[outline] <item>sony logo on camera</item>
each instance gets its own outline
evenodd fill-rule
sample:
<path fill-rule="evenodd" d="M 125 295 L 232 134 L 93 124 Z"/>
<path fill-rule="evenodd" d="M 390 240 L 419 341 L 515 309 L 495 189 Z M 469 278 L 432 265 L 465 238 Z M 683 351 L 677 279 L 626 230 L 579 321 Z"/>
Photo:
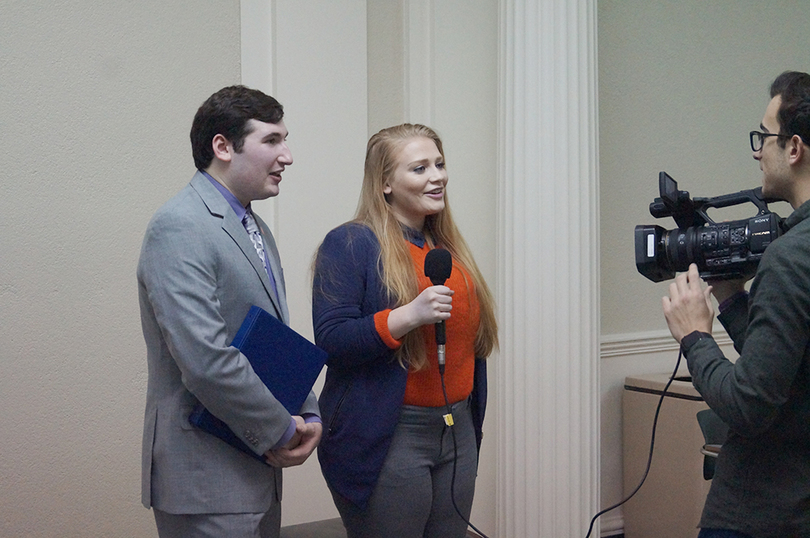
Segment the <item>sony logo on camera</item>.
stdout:
<path fill-rule="evenodd" d="M 782 218 L 768 210 L 767 203 L 774 201 L 764 199 L 760 188 L 709 198 L 699 198 L 691 199 L 688 192 L 678 190 L 676 181 L 663 171 L 659 175 L 659 196 L 650 205 L 650 213 L 657 218 L 672 216 L 679 228 L 668 230 L 656 225 L 639 225 L 635 227 L 635 253 L 637 270 L 654 283 L 673 278 L 678 271 L 686 271 L 691 263 L 695 263 L 703 279 L 722 279 L 741 278 L 754 272 L 766 247 L 782 233 Z M 758 209 L 757 215 L 747 219 L 716 223 L 707 215 L 706 209 L 732 206 L 751 201 Z"/>

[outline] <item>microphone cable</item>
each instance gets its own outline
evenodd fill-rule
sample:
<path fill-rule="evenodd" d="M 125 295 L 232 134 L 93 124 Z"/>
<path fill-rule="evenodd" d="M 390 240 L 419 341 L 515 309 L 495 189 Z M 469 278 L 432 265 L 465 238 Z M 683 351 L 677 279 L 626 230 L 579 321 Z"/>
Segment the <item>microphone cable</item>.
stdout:
<path fill-rule="evenodd" d="M 640 482 L 635 488 L 627 497 L 615 504 L 599 512 L 591 519 L 589 528 L 585 538 L 589 538 L 596 520 L 602 515 L 622 505 L 632 498 L 640 489 L 646 480 L 651 467 L 651 463 L 654 449 L 655 437 L 659 413 L 665 397 L 669 388 L 677 374 L 683 353 L 679 347 L 679 352 L 674 371 L 670 377 L 663 390 L 659 399 L 654 416 L 651 435 L 649 454 L 645 470 Z"/>
<path fill-rule="evenodd" d="M 488 538 L 485 534 L 473 525 L 462 513 L 458 507 L 455 498 L 455 489 L 456 468 L 458 453 L 457 441 L 453 427 L 454 423 L 451 409 L 446 389 L 444 374 L 445 369 L 444 364 L 440 364 L 439 367 L 441 382 L 447 413 L 444 417 L 445 423 L 449 428 L 452 436 L 454 453 L 451 480 L 451 501 L 456 512 L 466 524 L 483 538 Z"/>

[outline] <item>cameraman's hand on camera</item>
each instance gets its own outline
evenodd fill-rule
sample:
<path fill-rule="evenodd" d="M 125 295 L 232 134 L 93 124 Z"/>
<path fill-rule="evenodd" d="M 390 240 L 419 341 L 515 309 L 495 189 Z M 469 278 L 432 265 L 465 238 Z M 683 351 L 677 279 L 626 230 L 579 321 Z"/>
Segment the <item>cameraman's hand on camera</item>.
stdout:
<path fill-rule="evenodd" d="M 688 272 L 678 275 L 669 288 L 669 296 L 663 298 L 663 310 L 670 331 L 673 337 L 680 343 L 683 337 L 695 330 L 711 334 L 714 315 L 714 310 L 710 296 L 712 289 L 711 285 L 704 290 L 696 264 L 690 264 Z"/>

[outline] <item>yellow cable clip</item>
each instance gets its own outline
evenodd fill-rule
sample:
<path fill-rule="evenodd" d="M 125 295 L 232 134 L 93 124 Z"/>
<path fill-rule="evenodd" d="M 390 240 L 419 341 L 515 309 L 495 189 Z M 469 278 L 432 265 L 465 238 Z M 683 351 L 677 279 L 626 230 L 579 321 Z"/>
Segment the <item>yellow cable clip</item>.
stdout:
<path fill-rule="evenodd" d="M 451 413 L 450 413 L 443 415 L 444 420 L 446 425 L 450 427 L 454 425 L 453 417 Z"/>

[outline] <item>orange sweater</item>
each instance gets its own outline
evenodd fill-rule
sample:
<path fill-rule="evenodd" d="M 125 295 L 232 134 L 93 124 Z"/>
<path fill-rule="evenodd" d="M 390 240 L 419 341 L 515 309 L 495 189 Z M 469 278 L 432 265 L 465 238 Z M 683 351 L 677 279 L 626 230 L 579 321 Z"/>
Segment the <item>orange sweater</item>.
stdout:
<path fill-rule="evenodd" d="M 454 261 L 452 272 L 445 285 L 454 291 L 451 316 L 446 322 L 446 351 L 445 384 L 450 404 L 463 400 L 469 396 L 473 387 L 475 338 L 479 324 L 479 307 L 473 282 L 466 271 Z M 435 339 L 435 327 L 431 324 L 418 328 L 425 340 L 428 365 L 419 371 L 409 371 L 403 404 L 427 407 L 439 407 L 445 404 L 438 367 L 437 345 Z M 419 293 L 433 284 L 424 274 L 424 261 L 429 249 L 426 245 L 421 248 L 409 242 L 410 251 L 418 277 Z M 388 330 L 387 320 L 390 309 L 375 315 L 375 325 L 378 332 L 389 347 L 396 348 L 400 343 L 391 336 Z"/>

